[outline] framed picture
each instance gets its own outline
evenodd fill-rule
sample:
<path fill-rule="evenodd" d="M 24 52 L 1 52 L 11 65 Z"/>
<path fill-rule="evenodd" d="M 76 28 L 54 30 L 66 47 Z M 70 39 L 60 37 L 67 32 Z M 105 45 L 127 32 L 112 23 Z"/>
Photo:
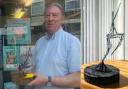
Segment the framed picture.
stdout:
<path fill-rule="evenodd" d="M 16 70 L 18 67 L 18 63 L 17 59 L 19 59 L 19 50 L 18 46 L 3 46 L 3 63 L 5 72 L 7 70 Z"/>
<path fill-rule="evenodd" d="M 31 35 L 29 31 L 28 30 L 27 26 L 20 26 L 22 27 L 18 26 L 20 27 L 7 27 L 7 43 L 10 44 L 29 44 L 31 42 L 31 38 L 30 35 Z"/>
<path fill-rule="evenodd" d="M 45 7 L 45 1 L 43 0 L 40 1 L 32 3 L 31 10 L 31 16 L 38 16 L 43 15 Z"/>
<path fill-rule="evenodd" d="M 65 0 L 65 10 L 66 12 L 71 11 L 76 11 L 80 10 L 80 0 Z"/>
<path fill-rule="evenodd" d="M 25 72 L 31 72 L 33 67 L 33 63 L 32 59 L 34 51 L 34 46 L 20 46 L 20 51 L 19 64 L 20 68 Z"/>

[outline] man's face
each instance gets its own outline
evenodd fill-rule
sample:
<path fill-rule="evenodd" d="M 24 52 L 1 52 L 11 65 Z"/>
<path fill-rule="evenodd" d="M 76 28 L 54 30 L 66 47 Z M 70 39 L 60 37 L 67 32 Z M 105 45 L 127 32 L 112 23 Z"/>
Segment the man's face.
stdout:
<path fill-rule="evenodd" d="M 64 16 L 62 14 L 59 8 L 55 6 L 52 6 L 48 8 L 46 12 L 44 17 L 45 25 L 47 32 L 53 33 L 58 30 L 58 29 L 62 24 Z"/>

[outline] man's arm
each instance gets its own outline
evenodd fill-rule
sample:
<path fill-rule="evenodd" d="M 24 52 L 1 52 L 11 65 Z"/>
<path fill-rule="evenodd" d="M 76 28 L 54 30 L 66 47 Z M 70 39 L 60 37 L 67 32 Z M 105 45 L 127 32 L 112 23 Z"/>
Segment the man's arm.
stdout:
<path fill-rule="evenodd" d="M 52 85 L 59 87 L 71 87 L 71 88 L 75 87 L 79 87 L 80 85 L 80 72 L 76 72 L 69 74 L 62 77 L 63 76 L 58 77 L 60 76 L 52 77 L 51 81 Z M 35 74 L 36 78 L 31 82 L 27 85 L 32 86 L 40 86 L 44 85 L 48 83 L 48 77 L 37 74 Z"/>
<path fill-rule="evenodd" d="M 67 62 L 69 73 L 69 74 L 62 77 L 63 76 L 58 77 L 60 76 L 54 77 L 53 76 L 52 83 L 53 85 L 63 87 L 79 87 L 80 85 L 80 43 L 78 39 L 74 38 L 71 40 L 70 41 L 70 42 L 67 42 L 70 43 L 71 42 L 72 43 L 70 44 L 69 44 L 68 49 L 70 49 L 68 51 Z"/>
<path fill-rule="evenodd" d="M 52 85 L 62 87 L 79 87 L 80 85 L 80 72 L 75 72 L 70 74 L 63 76 L 65 77 L 53 77 L 52 80 Z"/>

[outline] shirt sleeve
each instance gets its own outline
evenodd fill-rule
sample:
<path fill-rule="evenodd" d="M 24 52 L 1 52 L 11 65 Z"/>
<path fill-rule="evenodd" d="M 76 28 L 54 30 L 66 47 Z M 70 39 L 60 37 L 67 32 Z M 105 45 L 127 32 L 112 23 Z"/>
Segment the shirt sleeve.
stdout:
<path fill-rule="evenodd" d="M 36 43 L 34 47 L 33 46 L 32 59 L 33 71 L 35 71 L 37 67 L 38 59 L 37 61 L 37 56 L 40 43 L 41 37 Z"/>
<path fill-rule="evenodd" d="M 32 71 L 35 71 L 36 67 L 37 59 L 36 60 L 37 52 L 36 46 L 33 47 L 32 56 L 32 64 L 33 66 Z"/>
<path fill-rule="evenodd" d="M 68 59 L 68 63 L 66 64 L 68 64 L 69 72 L 70 73 L 78 71 L 80 71 L 80 41 L 76 38 L 77 39 L 73 39 L 70 43 L 68 54 L 68 58 L 66 59 Z"/>

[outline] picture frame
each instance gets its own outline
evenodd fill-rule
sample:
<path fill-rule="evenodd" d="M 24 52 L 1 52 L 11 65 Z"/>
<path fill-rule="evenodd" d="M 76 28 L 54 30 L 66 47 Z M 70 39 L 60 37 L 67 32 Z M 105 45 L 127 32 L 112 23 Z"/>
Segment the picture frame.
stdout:
<path fill-rule="evenodd" d="M 19 26 L 17 27 L 7 27 L 7 43 L 12 45 L 13 44 L 29 44 L 31 42 L 30 38 L 31 40 L 30 35 L 30 34 L 28 30 L 27 26 Z"/>
<path fill-rule="evenodd" d="M 25 72 L 31 72 L 33 67 L 33 60 L 32 60 L 34 52 L 34 46 L 30 45 L 26 45 L 28 46 L 20 46 L 19 48 L 20 52 L 19 50 L 20 55 L 19 53 L 20 57 L 19 58 L 19 69 L 20 67 L 22 71 L 23 70 Z"/>
<path fill-rule="evenodd" d="M 80 0 L 65 0 L 65 10 L 66 12 L 71 11 L 79 11 L 80 9 Z"/>
<path fill-rule="evenodd" d="M 17 46 L 3 46 L 3 62 L 4 70 L 7 71 L 12 71 L 17 69 L 18 67 L 19 51 L 19 47 Z"/>
<path fill-rule="evenodd" d="M 31 8 L 31 16 L 39 16 L 43 15 L 45 6 L 45 1 L 44 0 L 40 0 L 42 1 L 33 2 Z"/>

